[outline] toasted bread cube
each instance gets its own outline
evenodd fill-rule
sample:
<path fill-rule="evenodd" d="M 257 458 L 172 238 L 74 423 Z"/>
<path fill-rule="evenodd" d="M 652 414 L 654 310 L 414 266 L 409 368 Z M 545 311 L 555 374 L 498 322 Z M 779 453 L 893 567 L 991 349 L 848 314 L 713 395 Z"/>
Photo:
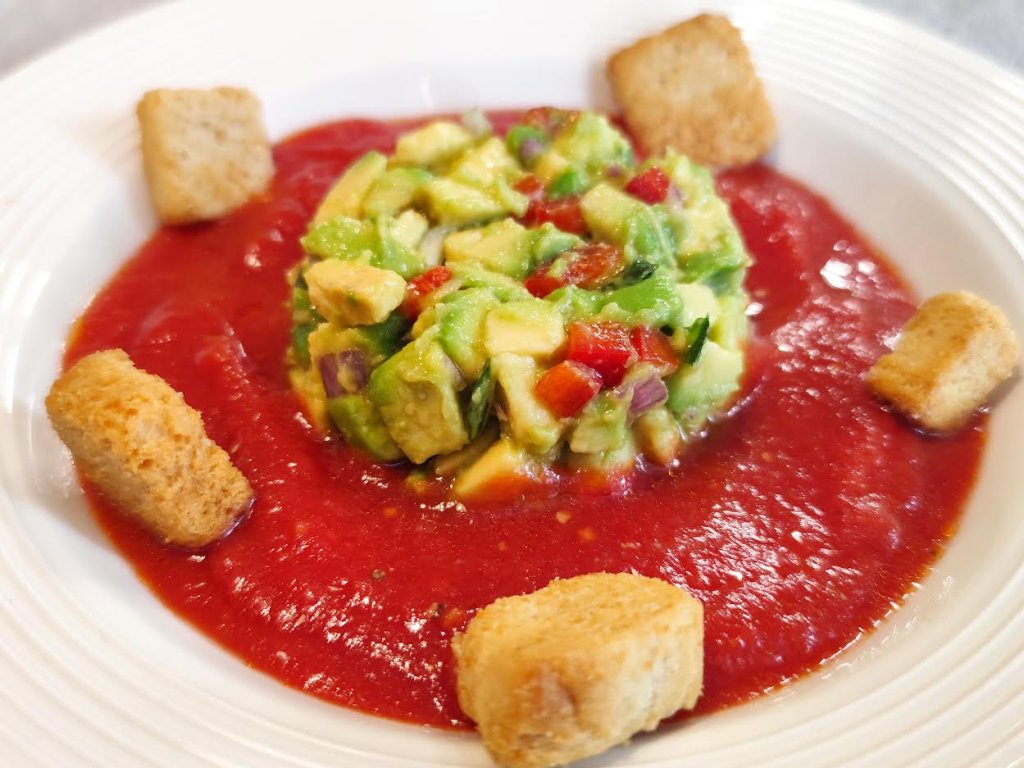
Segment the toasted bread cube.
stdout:
<path fill-rule="evenodd" d="M 124 351 L 116 349 L 94 353 L 82 359 L 57 379 L 46 399 L 46 408 L 57 434 L 69 448 L 81 472 L 124 512 L 136 518 L 165 542 L 191 548 L 203 547 L 225 534 L 249 507 L 253 490 L 225 452 L 207 436 L 200 414 L 161 378 L 136 368 Z"/>
<path fill-rule="evenodd" d="M 179 224 L 221 218 L 266 190 L 273 174 L 273 162 L 259 100 L 249 90 L 225 87 L 208 90 L 180 89 L 160 89 L 147 92 L 137 106 L 145 171 L 156 212 L 164 224 Z"/>
<path fill-rule="evenodd" d="M 1014 369 L 1019 353 L 1017 341 L 1008 321 L 999 308 L 969 292 L 960 291 L 936 295 L 924 302 L 903 328 L 894 351 L 881 357 L 869 371 L 867 382 L 879 398 L 887 402 L 908 418 L 929 430 L 946 433 L 963 426 L 977 408 L 985 402 L 996 386 L 1006 379 Z"/>
<path fill-rule="evenodd" d="M 370 325 L 381 322 L 404 301 L 406 289 L 406 281 L 395 272 L 362 264 L 334 259 L 329 259 L 315 264 L 305 272 L 311 304 L 328 320 L 342 326 Z"/>
<path fill-rule="evenodd" d="M 766 153 L 775 140 L 777 131 L 774 117 L 739 30 L 722 16 L 702 14 L 635 43 L 615 53 L 608 62 L 608 73 L 613 91 L 630 129 L 647 152 L 662 153 L 671 148 L 688 156 L 697 163 L 715 166 L 731 166 L 749 163 Z"/>
<path fill-rule="evenodd" d="M 703 607 L 685 591 L 662 581 L 631 574 L 594 573 L 554 582 L 531 594 L 500 599 L 482 609 L 453 641 L 460 706 L 476 722 L 487 749 L 499 764 L 513 768 L 545 768 L 597 754 L 627 740 L 637 732 L 653 730 L 661 720 L 682 708 L 692 708 L 701 692 L 703 679 Z"/>

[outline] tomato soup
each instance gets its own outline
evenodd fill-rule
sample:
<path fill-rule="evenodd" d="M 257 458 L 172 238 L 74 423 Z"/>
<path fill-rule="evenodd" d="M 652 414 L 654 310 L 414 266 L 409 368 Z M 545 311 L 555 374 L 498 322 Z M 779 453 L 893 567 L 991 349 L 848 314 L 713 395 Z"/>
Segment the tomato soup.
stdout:
<path fill-rule="evenodd" d="M 287 380 L 284 363 L 290 328 L 286 271 L 303 256 L 297 242 L 325 190 L 353 159 L 369 149 L 392 150 L 396 136 L 416 123 L 351 120 L 318 127 L 284 141 L 274 149 L 277 173 L 271 193 L 220 222 L 158 231 L 95 298 L 76 331 L 65 364 L 99 349 L 122 347 L 139 367 L 163 377 L 202 413 L 208 431 L 252 483 L 257 497 L 249 516 L 221 541 L 199 553 L 164 547 L 89 491 L 100 522 L 146 583 L 170 608 L 255 668 L 316 696 L 370 713 L 430 725 L 467 727 L 456 700 L 450 639 L 479 608 L 501 596 L 536 590 L 554 578 L 598 571 L 633 571 L 684 586 L 705 604 L 705 686 L 698 713 L 745 700 L 820 665 L 875 625 L 932 562 L 951 533 L 976 475 L 984 437 L 983 416 L 954 437 L 923 436 L 878 405 L 862 382 L 864 374 L 914 308 L 912 296 L 892 267 L 820 197 L 765 165 L 729 171 L 717 180 L 755 260 L 747 281 L 754 330 L 744 391 L 731 413 L 688 449 L 677 469 L 639 474 L 630 487 L 608 495 L 581 486 L 552 497 L 504 504 L 459 505 L 435 490 L 413 492 L 406 482 L 408 467 L 384 466 L 310 427 Z M 516 115 L 495 115 L 496 125 L 508 125 Z"/>

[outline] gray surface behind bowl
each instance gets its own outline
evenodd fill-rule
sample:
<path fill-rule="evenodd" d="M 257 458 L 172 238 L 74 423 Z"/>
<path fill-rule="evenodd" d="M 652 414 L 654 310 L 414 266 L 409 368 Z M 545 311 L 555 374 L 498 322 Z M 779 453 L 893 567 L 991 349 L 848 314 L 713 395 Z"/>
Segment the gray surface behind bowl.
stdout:
<path fill-rule="evenodd" d="M 858 0 L 865 5 L 876 7 L 913 22 L 1011 69 L 1024 73 L 1024 0 Z M 137 10 L 157 4 L 158 0 L 0 0 L 0 76 L 32 58 L 80 34 Z"/>

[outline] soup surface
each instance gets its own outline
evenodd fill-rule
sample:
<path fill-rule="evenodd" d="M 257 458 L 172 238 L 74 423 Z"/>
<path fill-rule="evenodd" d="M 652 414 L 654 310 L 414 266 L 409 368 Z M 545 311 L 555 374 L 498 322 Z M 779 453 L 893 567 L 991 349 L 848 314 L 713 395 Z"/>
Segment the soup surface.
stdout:
<path fill-rule="evenodd" d="M 559 495 L 507 504 L 461 505 L 432 490 L 421 494 L 406 487 L 407 468 L 384 466 L 310 428 L 287 381 L 284 360 L 291 324 L 285 271 L 303 256 L 297 243 L 326 188 L 352 160 L 369 149 L 391 150 L 396 136 L 421 121 L 348 121 L 317 127 L 284 141 L 275 148 L 277 174 L 271 194 L 224 220 L 203 226 L 160 230 L 94 299 L 74 333 L 65 364 L 96 350 L 121 346 L 142 369 L 161 375 L 202 413 L 210 436 L 228 451 L 257 493 L 250 516 L 223 540 L 198 555 L 160 545 L 89 491 L 100 522 L 146 583 L 171 609 L 258 669 L 317 696 L 367 712 L 424 724 L 467 727 L 456 700 L 449 641 L 477 609 L 499 597 L 535 590 L 555 578 L 596 571 L 633 571 L 683 585 L 705 604 L 705 686 L 698 713 L 742 701 L 816 667 L 875 625 L 907 591 L 951 535 L 976 473 L 984 437 L 982 417 L 953 438 L 924 437 L 878 406 L 863 383 L 863 375 L 914 308 L 912 296 L 895 271 L 823 199 L 765 165 L 725 172 L 717 180 L 755 260 L 748 277 L 754 333 L 743 395 L 731 413 L 691 447 L 676 470 L 641 473 L 628 488 L 563 487 Z M 517 114 L 495 114 L 496 127 L 510 124 Z"/>

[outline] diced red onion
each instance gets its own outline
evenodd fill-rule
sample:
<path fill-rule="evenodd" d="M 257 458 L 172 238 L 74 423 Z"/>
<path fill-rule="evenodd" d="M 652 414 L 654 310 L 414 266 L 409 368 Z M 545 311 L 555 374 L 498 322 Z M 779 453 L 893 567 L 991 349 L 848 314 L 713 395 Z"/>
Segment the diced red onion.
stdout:
<path fill-rule="evenodd" d="M 435 227 L 428 230 L 424 235 L 419 244 L 419 251 L 427 268 L 439 265 L 442 259 L 442 247 L 444 239 L 449 233 L 451 229 L 444 227 Z"/>
<path fill-rule="evenodd" d="M 624 166 L 620 164 L 612 164 L 607 167 L 605 172 L 607 177 L 615 179 L 620 179 L 625 176 L 626 170 Z"/>
<path fill-rule="evenodd" d="M 367 384 L 369 373 L 366 358 L 362 351 L 357 349 L 347 349 L 339 352 L 328 354 L 321 357 L 319 361 L 319 368 L 325 391 L 328 398 L 333 398 L 341 395 L 359 392 Z"/>
<path fill-rule="evenodd" d="M 668 391 L 666 385 L 657 375 L 653 374 L 630 384 L 632 391 L 632 397 L 629 409 L 629 416 L 634 417 L 666 402 L 668 398 Z"/>
<path fill-rule="evenodd" d="M 542 154 L 545 149 L 545 143 L 539 139 L 534 137 L 530 137 L 523 140 L 519 148 L 519 154 L 521 162 L 526 165 L 530 165 Z"/>

